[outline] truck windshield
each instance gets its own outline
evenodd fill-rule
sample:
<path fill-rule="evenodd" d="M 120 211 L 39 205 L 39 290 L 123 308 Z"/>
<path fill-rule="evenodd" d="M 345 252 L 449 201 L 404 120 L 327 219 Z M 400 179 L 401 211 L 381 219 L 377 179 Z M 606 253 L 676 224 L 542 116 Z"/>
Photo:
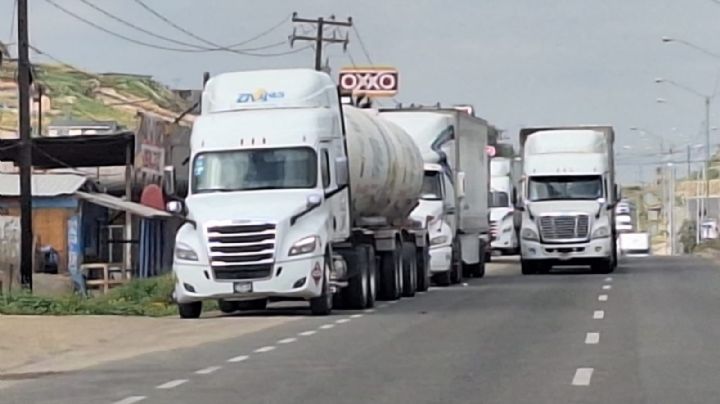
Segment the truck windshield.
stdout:
<path fill-rule="evenodd" d="M 509 207 L 510 205 L 509 197 L 508 193 L 500 191 L 492 191 L 490 194 L 490 208 L 503 207 Z"/>
<path fill-rule="evenodd" d="M 192 174 L 192 193 L 215 192 L 225 192 L 270 189 L 313 188 L 317 185 L 317 155 L 313 149 L 307 147 L 297 148 L 241 150 L 207 152 L 197 155 L 194 160 Z"/>
<path fill-rule="evenodd" d="M 594 200 L 602 197 L 603 193 L 602 180 L 600 176 L 548 176 L 544 177 L 529 177 L 528 193 L 530 201 L 557 200 Z"/>
<path fill-rule="evenodd" d="M 421 199 L 426 200 L 442 200 L 441 181 L 441 173 L 437 171 L 425 171 L 421 196 Z"/>

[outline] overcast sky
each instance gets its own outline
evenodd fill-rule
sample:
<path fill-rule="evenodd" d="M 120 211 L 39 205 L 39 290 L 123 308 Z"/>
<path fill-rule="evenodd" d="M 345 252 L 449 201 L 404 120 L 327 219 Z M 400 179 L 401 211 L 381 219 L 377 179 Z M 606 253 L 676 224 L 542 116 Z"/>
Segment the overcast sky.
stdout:
<path fill-rule="evenodd" d="M 541 124 L 610 123 L 617 129 L 617 154 L 659 152 L 659 141 L 650 137 L 643 139 L 628 128 L 637 126 L 665 137 L 666 146 L 703 142 L 700 132 L 703 120 L 702 100 L 672 87 L 653 83 L 656 77 L 666 77 L 710 95 L 714 90 L 720 66 L 720 60 L 678 43 L 662 44 L 662 35 L 686 40 L 720 54 L 720 5 L 711 0 L 347 0 L 143 0 L 185 29 L 213 42 L 227 44 L 240 42 L 275 25 L 294 11 L 309 18 L 334 14 L 340 19 L 351 15 L 374 63 L 399 67 L 401 74 L 399 101 L 426 103 L 473 103 L 478 115 L 506 130 L 515 139 L 519 126 Z M 30 40 L 33 45 L 75 66 L 99 72 L 111 71 L 149 74 L 174 87 L 199 87 L 202 71 L 218 72 L 247 69 L 313 66 L 312 50 L 281 57 L 263 58 L 225 53 L 184 53 L 147 48 L 111 36 L 66 15 L 43 0 L 30 0 Z M 138 5 L 134 0 L 86 0 L 146 29 L 183 42 L 199 42 L 167 25 Z M 66 8 L 109 29 L 135 39 L 169 47 L 182 47 L 138 32 L 103 15 L 77 0 L 54 0 Z M 260 46 L 284 40 L 294 29 L 288 19 L 281 27 L 246 47 Z M 0 0 L 0 38 L 8 40 L 13 0 Z M 351 64 L 339 45 L 327 49 L 333 69 Z M 368 64 L 357 37 L 352 33 L 349 53 L 358 64 Z M 639 168 L 624 165 L 620 167 L 622 180 L 637 179 Z M 720 126 L 719 108 L 713 108 L 712 125 Z M 258 53 L 290 50 L 287 45 Z M 720 144 L 720 131 L 716 131 L 711 142 Z M 619 157 L 619 165 L 631 160 Z M 658 97 L 668 100 L 658 105 Z"/>

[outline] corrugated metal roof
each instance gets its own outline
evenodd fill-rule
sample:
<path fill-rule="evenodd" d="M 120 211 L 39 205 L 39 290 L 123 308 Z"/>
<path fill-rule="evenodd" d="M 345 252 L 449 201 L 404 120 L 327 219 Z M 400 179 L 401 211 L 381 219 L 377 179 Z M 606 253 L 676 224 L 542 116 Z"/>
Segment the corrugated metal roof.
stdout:
<path fill-rule="evenodd" d="M 77 192 L 76 195 L 80 198 L 94 204 L 106 207 L 115 210 L 126 211 L 134 215 L 146 218 L 168 218 L 173 216 L 167 212 L 137 203 L 124 200 L 108 194 L 95 193 Z"/>
<path fill-rule="evenodd" d="M 75 194 L 87 182 L 87 178 L 83 176 L 71 174 L 33 174 L 32 179 L 32 195 L 38 197 L 51 197 Z M 0 197 L 17 197 L 20 195 L 19 178 L 19 174 L 0 174 Z"/>

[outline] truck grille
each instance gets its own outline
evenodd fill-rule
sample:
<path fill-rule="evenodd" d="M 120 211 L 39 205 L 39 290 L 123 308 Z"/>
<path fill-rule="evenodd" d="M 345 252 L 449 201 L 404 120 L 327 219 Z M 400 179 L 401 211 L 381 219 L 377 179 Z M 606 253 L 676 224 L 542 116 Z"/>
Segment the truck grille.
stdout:
<path fill-rule="evenodd" d="M 271 275 L 274 261 L 276 230 L 276 225 L 271 223 L 252 223 L 246 224 L 210 225 L 207 229 L 209 256 L 212 269 L 216 279 L 227 280 L 237 280 L 266 278 Z"/>
<path fill-rule="evenodd" d="M 566 242 L 586 240 L 588 238 L 589 226 L 589 215 L 568 215 L 566 216 L 544 216 L 540 217 L 539 221 L 541 237 L 545 241 L 553 241 Z"/>

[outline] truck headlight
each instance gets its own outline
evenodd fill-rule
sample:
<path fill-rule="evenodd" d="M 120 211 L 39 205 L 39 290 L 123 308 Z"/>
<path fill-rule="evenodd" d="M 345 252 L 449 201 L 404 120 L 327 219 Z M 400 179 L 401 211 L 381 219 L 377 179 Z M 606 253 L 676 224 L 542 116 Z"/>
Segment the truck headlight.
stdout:
<path fill-rule="evenodd" d="M 599 227 L 593 231 L 592 236 L 593 239 L 606 238 L 610 236 L 610 231 L 609 227 L 605 226 L 600 226 L 602 227 Z"/>
<path fill-rule="evenodd" d="M 174 255 L 176 259 L 186 261 L 198 261 L 198 255 L 194 249 L 188 245 L 183 243 L 177 243 L 174 250 Z"/>
<path fill-rule="evenodd" d="M 521 232 L 521 237 L 526 240 L 535 240 L 535 241 L 539 240 L 538 234 L 532 229 L 530 228 L 523 228 Z"/>
<path fill-rule="evenodd" d="M 288 253 L 289 256 L 294 256 L 311 253 L 315 251 L 318 247 L 320 243 L 320 240 L 318 236 L 313 235 L 301 239 L 294 243 L 290 249 Z"/>
<path fill-rule="evenodd" d="M 439 235 L 441 236 L 436 236 L 430 239 L 430 245 L 437 245 L 444 244 L 448 242 L 448 236 L 444 235 Z"/>

